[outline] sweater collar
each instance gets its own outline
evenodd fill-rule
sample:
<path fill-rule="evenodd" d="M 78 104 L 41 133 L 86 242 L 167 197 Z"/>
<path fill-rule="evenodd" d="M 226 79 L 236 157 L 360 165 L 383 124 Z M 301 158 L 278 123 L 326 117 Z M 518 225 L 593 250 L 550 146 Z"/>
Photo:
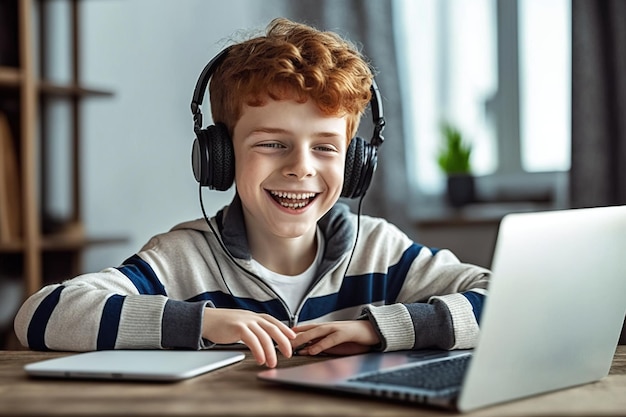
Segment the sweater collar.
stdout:
<path fill-rule="evenodd" d="M 352 247 L 356 228 L 354 215 L 350 211 L 348 206 L 342 203 L 336 203 L 318 222 L 326 243 L 325 262 L 334 262 Z M 250 260 L 251 256 L 245 224 L 241 199 L 237 192 L 230 205 L 219 211 L 216 216 L 222 239 L 229 252 L 236 258 Z"/>

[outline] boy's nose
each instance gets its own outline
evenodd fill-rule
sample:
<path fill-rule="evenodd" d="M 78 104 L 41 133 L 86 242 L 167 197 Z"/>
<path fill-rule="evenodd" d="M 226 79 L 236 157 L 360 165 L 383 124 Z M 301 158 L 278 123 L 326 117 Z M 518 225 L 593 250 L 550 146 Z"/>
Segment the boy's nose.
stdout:
<path fill-rule="evenodd" d="M 311 176 L 315 173 L 314 163 L 311 155 L 307 151 L 299 150 L 294 150 L 289 156 L 284 167 L 283 172 L 285 175 L 302 179 L 306 177 Z"/>

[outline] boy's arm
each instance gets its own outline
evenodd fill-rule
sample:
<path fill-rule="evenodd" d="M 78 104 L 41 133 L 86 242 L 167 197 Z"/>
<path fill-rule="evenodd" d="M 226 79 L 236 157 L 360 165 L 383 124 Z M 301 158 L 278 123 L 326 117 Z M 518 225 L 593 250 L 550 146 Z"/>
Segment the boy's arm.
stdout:
<path fill-rule="evenodd" d="M 425 247 L 413 262 L 402 290 L 399 295 L 397 304 L 365 307 L 363 314 L 372 323 L 382 342 L 380 349 L 384 351 L 427 348 L 460 349 L 473 348 L 477 341 L 482 307 L 487 295 L 487 286 L 490 273 L 487 269 L 473 265 L 461 263 L 451 252 L 444 250 L 433 253 Z"/>
<path fill-rule="evenodd" d="M 141 281 L 138 275 L 129 277 L 114 267 L 101 272 L 83 275 L 63 283 L 46 286 L 26 300 L 16 315 L 14 326 L 17 337 L 23 345 L 36 350 L 53 350 L 84 351 L 110 349 L 156 349 L 176 347 L 197 349 L 205 346 L 201 338 L 202 316 L 207 301 L 192 302 L 176 301 L 168 298 L 163 289 L 136 284 Z"/>
<path fill-rule="evenodd" d="M 371 322 L 378 334 L 381 341 L 380 350 L 386 351 L 427 348 L 457 349 L 472 348 L 476 345 L 479 329 L 480 317 L 476 315 L 476 308 L 481 308 L 485 295 L 477 290 L 459 294 L 453 294 L 440 297 L 432 297 L 428 303 L 395 304 L 383 306 L 369 306 L 363 310 L 366 318 Z M 473 298 L 471 302 L 464 297 Z"/>

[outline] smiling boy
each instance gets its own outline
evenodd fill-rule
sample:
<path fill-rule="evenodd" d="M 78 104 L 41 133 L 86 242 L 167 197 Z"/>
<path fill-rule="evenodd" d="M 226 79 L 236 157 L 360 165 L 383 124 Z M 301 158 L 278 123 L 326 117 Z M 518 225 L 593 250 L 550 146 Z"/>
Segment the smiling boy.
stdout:
<path fill-rule="evenodd" d="M 211 217 L 183 223 L 155 237 L 120 266 L 46 286 L 26 300 L 15 320 L 15 330 L 22 344 L 33 349 L 74 350 L 164 348 L 200 349 L 243 341 L 259 363 L 273 368 L 277 363 L 276 347 L 287 358 L 298 348 L 299 354 L 351 354 L 374 349 L 383 351 L 432 347 L 448 349 L 473 347 L 477 340 L 481 308 L 488 284 L 489 270 L 462 263 L 448 250 L 433 250 L 414 242 L 386 220 L 352 214 L 346 206 L 337 202 L 345 186 L 346 157 L 361 117 L 371 98 L 372 70 L 354 46 L 336 35 L 282 19 L 272 20 L 265 34 L 231 46 L 213 73 L 209 87 L 213 120 L 225 131 L 232 148 L 236 194 L 232 203 Z"/>

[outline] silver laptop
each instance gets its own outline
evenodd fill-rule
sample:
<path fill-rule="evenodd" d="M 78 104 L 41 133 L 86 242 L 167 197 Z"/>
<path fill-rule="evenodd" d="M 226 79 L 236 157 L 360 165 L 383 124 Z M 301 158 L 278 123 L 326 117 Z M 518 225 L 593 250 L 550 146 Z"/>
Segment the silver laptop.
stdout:
<path fill-rule="evenodd" d="M 267 370 L 257 374 L 262 380 L 411 401 L 456 409 L 463 412 L 507 401 L 595 381 L 606 376 L 610 368 L 626 312 L 626 206 L 516 214 L 507 215 L 501 222 L 492 266 L 493 276 L 481 320 L 481 330 L 478 345 L 473 351 L 428 351 L 373 353 L 334 359 L 295 367 Z"/>
<path fill-rule="evenodd" d="M 246 356 L 241 352 L 231 351 L 216 351 L 160 350 L 107 350 L 75 354 L 63 357 L 41 361 L 25 365 L 24 369 L 28 375 L 38 377 L 127 380 L 164 381 L 176 381 L 191 378 L 240 361 Z"/>

